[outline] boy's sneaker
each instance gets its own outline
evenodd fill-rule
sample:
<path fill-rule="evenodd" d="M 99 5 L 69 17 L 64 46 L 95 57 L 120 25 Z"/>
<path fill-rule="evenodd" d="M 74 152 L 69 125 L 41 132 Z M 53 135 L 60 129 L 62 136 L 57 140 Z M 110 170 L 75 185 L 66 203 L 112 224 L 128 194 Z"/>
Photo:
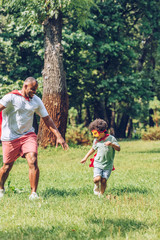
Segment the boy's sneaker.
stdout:
<path fill-rule="evenodd" d="M 104 196 L 105 195 L 99 192 L 98 196 L 99 198 L 103 198 Z"/>
<path fill-rule="evenodd" d="M 93 190 L 95 195 L 99 195 L 99 186 L 95 184 L 94 186 L 94 190 Z"/>
<path fill-rule="evenodd" d="M 30 196 L 29 197 L 30 200 L 34 200 L 39 199 L 39 198 L 36 192 L 32 192 Z"/>
<path fill-rule="evenodd" d="M 3 198 L 5 193 L 5 189 L 0 189 L 0 198 Z"/>

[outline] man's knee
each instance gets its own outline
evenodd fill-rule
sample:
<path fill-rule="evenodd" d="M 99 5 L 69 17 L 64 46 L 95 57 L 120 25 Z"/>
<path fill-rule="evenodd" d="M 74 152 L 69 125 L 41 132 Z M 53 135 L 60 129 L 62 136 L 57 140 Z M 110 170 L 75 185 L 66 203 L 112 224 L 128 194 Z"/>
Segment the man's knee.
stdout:
<path fill-rule="evenodd" d="M 25 158 L 26 158 L 28 162 L 29 168 L 37 168 L 38 167 L 37 158 L 37 154 L 35 153 L 29 153 L 27 154 L 26 154 Z"/>
<path fill-rule="evenodd" d="M 13 163 L 9 164 L 6 164 L 4 163 L 1 169 L 2 172 L 5 173 L 9 172 L 11 169 L 13 165 Z"/>

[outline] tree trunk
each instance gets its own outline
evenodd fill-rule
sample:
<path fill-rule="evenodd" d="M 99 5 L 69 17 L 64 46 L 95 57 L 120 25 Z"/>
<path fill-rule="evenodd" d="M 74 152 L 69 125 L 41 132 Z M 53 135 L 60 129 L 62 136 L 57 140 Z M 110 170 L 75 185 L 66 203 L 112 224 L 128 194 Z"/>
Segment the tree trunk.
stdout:
<path fill-rule="evenodd" d="M 112 107 L 111 117 L 110 130 L 110 134 L 114 136 L 115 136 L 115 127 L 116 129 L 115 122 L 115 105 L 113 102 Z"/>
<path fill-rule="evenodd" d="M 128 124 L 129 118 L 129 116 L 125 113 L 123 113 L 120 124 L 117 128 L 116 135 L 117 138 L 125 138 L 126 136 L 126 129 Z"/>
<path fill-rule="evenodd" d="M 128 133 L 127 137 L 131 139 L 132 138 L 133 126 L 133 122 L 131 117 L 129 120 Z"/>
<path fill-rule="evenodd" d="M 95 99 L 94 104 L 94 119 L 99 118 L 104 119 L 104 110 L 102 104 L 99 100 Z"/>
<path fill-rule="evenodd" d="M 154 127 L 155 124 L 153 120 L 152 116 L 154 112 L 153 113 L 153 109 L 149 109 L 149 125 L 150 127 Z"/>
<path fill-rule="evenodd" d="M 45 51 L 44 62 L 44 68 L 42 73 L 43 75 L 43 95 L 42 100 L 49 114 L 55 123 L 55 124 L 59 130 L 63 137 L 65 137 L 66 128 L 67 124 L 68 108 L 68 99 L 65 74 L 63 67 L 63 47 L 61 46 L 62 26 L 62 17 L 60 13 L 57 19 L 49 19 L 44 22 Z M 39 127 L 38 138 L 38 142 L 40 146 L 45 147 L 49 145 L 55 145 L 56 140 L 54 134 L 50 131 L 48 129 L 41 118 Z"/>
<path fill-rule="evenodd" d="M 90 109 L 89 105 L 86 105 L 85 108 L 86 113 L 85 122 L 84 124 L 87 128 L 91 122 L 91 116 Z"/>

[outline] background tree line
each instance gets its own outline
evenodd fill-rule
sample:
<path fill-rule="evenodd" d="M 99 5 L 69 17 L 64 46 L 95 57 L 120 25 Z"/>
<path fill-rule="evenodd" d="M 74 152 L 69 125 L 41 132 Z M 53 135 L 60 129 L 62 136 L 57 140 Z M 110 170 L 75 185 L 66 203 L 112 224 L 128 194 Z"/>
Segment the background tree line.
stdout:
<path fill-rule="evenodd" d="M 60 1 L 60 5 L 55 1 L 20 1 L 16 0 L 9 3 L 1 4 L 0 14 L 1 18 L 0 27 L 0 66 L 1 70 L 0 75 L 0 97 L 10 89 L 19 87 L 24 79 L 29 76 L 33 76 L 39 80 L 40 84 L 39 95 L 44 95 L 44 85 L 41 83 L 45 81 L 45 86 L 49 83 L 49 88 L 57 87 L 52 82 L 53 77 L 49 80 L 50 73 L 46 71 L 49 61 L 43 59 L 51 59 L 53 55 L 48 58 L 46 58 L 46 43 L 48 27 L 56 23 L 58 18 L 60 30 L 59 40 L 55 39 L 53 45 L 57 46 L 60 61 L 62 61 L 62 54 L 66 76 L 61 76 L 61 79 L 66 78 L 68 95 L 66 95 L 66 90 L 62 90 L 65 94 L 64 100 L 59 102 L 66 110 L 66 116 L 68 109 L 67 103 L 69 98 L 69 110 L 73 107 L 77 110 L 76 124 L 82 123 L 86 126 L 94 119 L 99 117 L 104 119 L 108 122 L 111 133 L 118 137 L 131 137 L 134 123 L 141 123 L 144 127 L 148 125 L 154 125 L 149 114 L 150 102 L 156 96 L 159 100 L 160 82 L 160 62 L 159 58 L 160 52 L 160 2 L 157 0 L 142 0 L 138 1 L 132 0 L 72 1 Z M 53 112 L 54 104 L 49 106 L 49 113 Z M 42 11 L 45 7 L 48 11 L 47 15 Z M 49 34 L 53 33 L 52 39 L 56 36 L 52 29 Z M 58 116 L 57 111 L 53 117 L 54 119 Z M 42 69 L 46 76 L 42 78 Z M 48 88 L 45 93 L 45 100 L 48 93 Z M 64 124 L 61 128 L 65 129 Z M 52 69 L 48 71 L 57 71 Z M 55 60 L 53 57 L 52 64 Z"/>

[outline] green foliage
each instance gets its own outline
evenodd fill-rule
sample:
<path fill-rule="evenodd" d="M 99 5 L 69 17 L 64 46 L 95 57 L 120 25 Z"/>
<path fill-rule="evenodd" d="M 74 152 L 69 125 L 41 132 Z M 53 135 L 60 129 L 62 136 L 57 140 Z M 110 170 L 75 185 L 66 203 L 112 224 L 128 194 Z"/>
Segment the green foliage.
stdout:
<path fill-rule="evenodd" d="M 46 0 L 48 1 L 42 0 L 27 0 L 29 1 L 22 0 L 24 1 L 18 0 L 10 1 L 10 2 L 3 0 L 3 4 L 1 4 L 3 11 L 7 11 L 7 13 L 16 13 L 19 18 L 19 19 L 23 20 L 23 22 L 24 26 L 34 24 L 36 23 L 41 24 L 47 19 L 53 19 L 53 18 L 57 19 L 59 15 L 60 12 L 66 12 L 70 15 L 70 11 L 76 16 L 80 23 L 84 23 L 84 21 L 88 16 L 90 7 L 94 4 L 94 0 Z"/>
<path fill-rule="evenodd" d="M 147 131 L 143 132 L 142 135 L 142 140 L 160 140 L 160 127 L 150 127 L 152 128 L 148 128 Z"/>
<path fill-rule="evenodd" d="M 0 98 L 1 98 L 6 94 L 14 90 L 20 90 L 22 88 L 23 84 L 24 81 L 20 80 L 15 81 L 17 82 L 13 82 L 8 85 L 9 84 L 0 84 Z M 37 78 L 38 84 L 38 89 L 36 94 L 40 97 L 42 97 L 43 86 L 43 82 L 42 78 Z"/>
<path fill-rule="evenodd" d="M 16 89 L 18 89 L 18 90 L 22 88 L 23 84 L 23 81 L 19 80 L 17 81 L 16 82 L 9 85 L 0 84 L 0 98 L 1 98 L 6 94 Z"/>
<path fill-rule="evenodd" d="M 160 102 L 157 97 L 153 97 L 155 98 L 149 102 L 149 106 L 153 111 L 153 113 L 152 118 L 154 122 L 155 122 L 157 127 L 158 127 L 160 118 Z"/>
<path fill-rule="evenodd" d="M 70 108 L 68 112 L 68 116 L 69 122 L 71 126 L 76 126 L 76 120 L 78 113 L 78 112 L 75 108 L 71 107 L 73 108 Z"/>
<path fill-rule="evenodd" d="M 70 144 L 87 145 L 91 143 L 92 139 L 91 135 L 87 127 L 84 127 L 84 124 L 77 124 L 77 121 L 78 111 L 73 107 L 69 109 L 68 114 L 68 125 L 66 133 L 66 141 Z"/>
<path fill-rule="evenodd" d="M 77 26 L 76 19 L 72 19 L 68 22 L 70 27 L 66 26 L 63 30 L 63 43 L 65 50 L 64 59 L 65 57 L 65 66 L 67 74 L 67 80 L 70 97 L 70 104 L 80 110 L 83 102 L 87 108 L 88 106 L 92 116 L 98 112 L 98 108 L 101 109 L 101 104 L 106 107 L 99 112 L 104 112 L 106 108 L 112 110 L 111 107 L 113 101 L 116 105 L 116 114 L 127 112 L 132 117 L 141 118 L 140 114 L 143 103 L 148 105 L 148 100 L 153 96 L 153 76 L 147 67 L 149 58 L 151 57 L 150 53 L 146 54 L 148 58 L 144 65 L 146 72 L 143 71 L 143 67 L 139 72 L 139 57 L 144 55 L 146 37 L 150 38 L 150 34 L 145 28 L 141 27 L 147 23 L 152 31 L 151 22 L 145 16 L 146 11 L 148 16 L 154 14 L 153 18 L 159 19 L 155 15 L 155 7 L 148 9 L 150 2 L 143 1 L 140 3 L 136 2 L 116 1 L 106 1 L 96 2 L 98 7 L 93 6 L 91 9 L 91 14 L 85 25 L 81 30 L 77 30 Z M 146 22 L 142 21 L 146 19 Z"/>
<path fill-rule="evenodd" d="M 83 145 L 87 145 L 91 144 L 91 143 L 93 140 L 91 135 L 87 127 L 83 127 L 85 126 L 82 124 L 76 125 L 76 127 L 73 123 L 73 125 L 69 125 L 67 128 L 66 134 L 65 137 L 68 144 L 74 144 Z"/>
<path fill-rule="evenodd" d="M 25 78 L 29 76 L 40 77 L 43 64 L 43 52 L 44 54 L 43 44 L 42 27 L 38 25 L 33 24 L 30 26 L 23 26 L 23 22 L 18 18 L 14 17 L 14 15 L 8 15 L 3 17 L 1 33 L 0 38 L 0 45 L 1 49 L 0 58 L 0 65 L 1 69 L 0 78 L 0 82 L 5 84 L 9 84 L 13 81 L 17 81 L 17 79 L 21 79 L 25 80 Z"/>
<path fill-rule="evenodd" d="M 132 135 L 132 139 L 142 139 L 142 130 L 140 128 L 136 128 L 133 132 Z"/>
<path fill-rule="evenodd" d="M 160 109 L 160 102 L 156 96 L 155 95 L 154 99 L 149 102 L 149 107 L 154 110 L 157 111 L 159 111 Z"/>

